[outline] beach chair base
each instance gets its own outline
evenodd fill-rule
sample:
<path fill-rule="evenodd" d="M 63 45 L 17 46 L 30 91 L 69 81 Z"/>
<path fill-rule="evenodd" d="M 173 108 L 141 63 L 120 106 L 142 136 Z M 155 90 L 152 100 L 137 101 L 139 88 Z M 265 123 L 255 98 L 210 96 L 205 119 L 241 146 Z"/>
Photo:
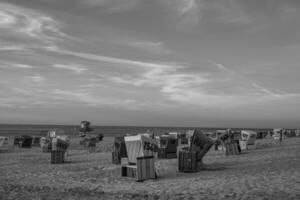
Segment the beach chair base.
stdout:
<path fill-rule="evenodd" d="M 51 152 L 51 164 L 61 164 L 65 162 L 64 156 L 65 152 L 63 151 L 58 150 L 54 150 L 52 151 Z"/>
<path fill-rule="evenodd" d="M 229 143 L 225 143 L 225 147 L 226 149 L 225 154 L 226 156 L 231 155 L 239 155 L 240 153 L 240 149 L 237 142 L 235 141 Z"/>
<path fill-rule="evenodd" d="M 192 151 L 194 152 L 184 151 L 179 151 L 178 164 L 178 165 L 179 172 L 197 172 L 198 170 L 197 153 L 198 152 Z"/>
<path fill-rule="evenodd" d="M 154 164 L 154 157 L 152 156 L 148 156 L 146 157 L 137 157 L 137 165 L 128 165 L 122 166 L 122 176 L 124 177 L 128 177 L 135 178 L 137 182 L 139 182 L 150 179 L 155 179 L 157 178 Z"/>

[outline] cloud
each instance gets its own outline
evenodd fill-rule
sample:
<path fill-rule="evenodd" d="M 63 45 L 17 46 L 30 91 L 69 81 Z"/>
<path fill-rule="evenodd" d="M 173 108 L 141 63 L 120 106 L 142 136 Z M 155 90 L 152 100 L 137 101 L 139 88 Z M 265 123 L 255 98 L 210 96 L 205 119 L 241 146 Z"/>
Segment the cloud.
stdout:
<path fill-rule="evenodd" d="M 188 105 L 199 106 L 203 108 L 236 108 L 248 105 L 260 105 L 264 104 L 266 105 L 271 102 L 285 101 L 289 99 L 300 98 L 300 94 L 281 94 L 279 95 L 264 89 L 259 86 L 257 86 L 260 92 L 249 92 L 249 88 L 245 86 L 241 87 L 240 92 L 230 93 L 216 92 L 212 93 L 210 89 L 207 89 L 204 84 L 203 87 L 192 87 L 188 84 L 176 84 L 178 86 L 162 91 L 166 93 L 171 100 L 181 103 L 183 105 Z M 212 83 L 211 81 L 208 83 Z"/>
<path fill-rule="evenodd" d="M 226 107 L 244 105 L 252 103 L 266 102 L 279 99 L 277 98 L 291 98 L 296 96 L 294 95 L 276 93 L 264 87 L 228 68 L 214 61 L 209 61 L 209 63 L 214 65 L 219 69 L 219 73 L 195 72 L 188 72 L 189 65 L 182 63 L 170 63 L 148 62 L 110 57 L 100 55 L 77 52 L 70 51 L 52 47 L 51 50 L 61 54 L 62 53 L 93 61 L 108 63 L 112 64 L 119 69 L 127 68 L 132 70 L 131 73 L 115 75 L 109 74 L 106 73 L 106 80 L 111 83 L 122 85 L 127 85 L 137 87 L 155 88 L 162 95 L 168 100 L 180 103 L 187 104 L 209 107 L 213 107 L 219 105 Z"/>
<path fill-rule="evenodd" d="M 26 50 L 26 47 L 24 45 L 17 43 L 8 42 L 1 39 L 1 34 L 0 37 L 0 51 L 5 51 L 3 52 L 10 51 L 22 51 Z M 0 29 L 1 31 L 1 27 Z"/>
<path fill-rule="evenodd" d="M 120 42 L 120 44 L 122 44 L 133 47 L 139 49 L 147 51 L 153 54 L 160 54 L 158 55 L 165 54 L 170 54 L 171 52 L 171 50 L 170 50 L 165 47 L 163 42 L 158 42 L 140 41 L 128 41 L 126 42 Z"/>
<path fill-rule="evenodd" d="M 0 46 L 0 51 L 18 51 L 26 49 L 22 46 L 20 45 L 19 45 L 7 45 L 3 46 Z"/>
<path fill-rule="evenodd" d="M 182 67 L 179 65 L 177 65 L 166 63 L 145 62 L 141 61 L 126 59 L 119 58 L 106 56 L 81 52 L 70 51 L 68 50 L 62 49 L 56 46 L 49 46 L 45 49 L 47 50 L 55 52 L 82 58 L 89 60 L 91 60 L 109 63 L 122 65 L 126 65 L 128 67 L 136 66 L 150 68 L 167 68 Z"/>
<path fill-rule="evenodd" d="M 36 89 L 32 87 L 28 87 L 29 81 L 30 80 L 26 80 L 26 84 L 19 87 L 9 87 L 11 88 L 5 90 L 5 93 L 10 95 L 1 95 L 0 100 L 0 107 L 8 107 L 19 108 L 23 109 L 35 107 L 41 105 L 44 107 L 49 107 L 49 105 L 54 105 L 55 103 L 50 101 L 52 100 L 48 97 L 48 95 L 47 91 L 44 91 L 40 89 Z M 31 79 L 30 76 L 29 79 Z"/>
<path fill-rule="evenodd" d="M 1 11 L 0 9 L 0 27 L 2 28 L 9 27 L 15 24 L 16 22 L 16 18 L 12 15 L 11 15 L 7 12 Z"/>
<path fill-rule="evenodd" d="M 215 3 L 210 3 L 208 0 L 204 9 L 207 9 L 216 13 L 216 20 L 221 21 L 225 23 L 238 24 L 248 24 L 252 22 L 252 17 L 247 14 L 235 1 L 218 1 Z"/>
<path fill-rule="evenodd" d="M 20 32 L 36 38 L 44 38 L 51 39 L 51 38 L 50 34 L 54 34 L 58 36 L 63 36 L 61 37 L 67 36 L 57 28 L 57 24 L 58 25 L 56 21 L 50 17 L 46 16 L 40 16 L 37 18 L 33 18 L 32 16 L 28 15 L 24 15 L 27 21 L 24 27 L 18 30 L 20 31 Z"/>
<path fill-rule="evenodd" d="M 104 96 L 102 93 L 96 92 L 91 88 L 77 89 L 63 88 L 65 89 L 57 88 L 46 88 L 42 86 L 38 87 L 30 87 L 27 79 L 27 84 L 14 87 L 6 88 L 5 93 L 7 95 L 0 95 L 0 107 L 28 108 L 39 107 L 47 108 L 51 108 L 59 106 L 70 107 L 78 106 L 83 107 L 109 107 L 117 109 L 132 110 L 151 109 L 152 111 L 158 107 L 167 107 L 162 103 L 151 100 L 146 100 L 140 101 L 135 99 L 124 97 L 120 97 Z M 157 105 L 154 107 L 152 106 Z"/>
<path fill-rule="evenodd" d="M 44 81 L 46 79 L 44 77 L 38 74 L 35 75 L 30 77 L 29 77 L 32 81 L 36 83 L 40 83 Z"/>
<path fill-rule="evenodd" d="M 297 15 L 297 11 L 300 5 L 298 1 L 291 0 L 281 1 L 257 0 L 220 0 L 214 1 L 206 0 L 202 0 L 202 9 L 206 12 L 213 13 L 213 15 L 209 15 L 206 17 L 215 20 L 220 21 L 226 24 L 244 25 L 248 25 L 250 24 L 255 26 L 260 25 L 261 26 L 266 23 L 270 24 L 274 21 L 278 22 L 280 19 L 289 17 Z"/>
<path fill-rule="evenodd" d="M 178 11 L 179 11 L 181 15 L 183 15 L 187 13 L 191 12 L 195 11 L 193 10 L 198 8 L 198 4 L 194 1 L 196 0 L 180 0 L 182 1 L 177 1 Z"/>
<path fill-rule="evenodd" d="M 220 64 L 215 62 L 216 61 L 208 60 L 208 62 L 216 66 L 220 69 L 224 71 L 229 72 L 229 70 L 224 66 Z"/>
<path fill-rule="evenodd" d="M 151 108 L 151 105 L 155 104 L 154 102 L 146 101 L 138 101 L 134 99 L 124 98 L 108 97 L 104 97 L 104 96 L 100 94 L 94 93 L 92 91 L 84 89 L 78 90 L 69 90 L 55 89 L 49 92 L 52 94 L 53 99 L 73 102 L 84 103 L 84 105 L 89 106 L 95 107 L 100 106 L 109 106 L 115 108 L 120 108 L 128 110 L 133 110 L 146 109 Z"/>
<path fill-rule="evenodd" d="M 178 21 L 179 25 L 179 28 L 183 28 L 184 29 L 193 27 L 198 24 L 199 21 L 201 17 L 200 13 L 200 9 L 199 2 L 197 2 L 194 0 L 163 0 L 162 3 L 173 10 L 176 11 L 177 15 L 178 16 L 180 20 Z"/>
<path fill-rule="evenodd" d="M 243 106 L 249 104 L 258 104 L 276 101 L 280 101 L 289 98 L 299 98 L 300 95 L 287 93 L 277 93 L 258 84 L 229 69 L 223 65 L 215 63 L 216 67 L 221 70 L 222 76 L 218 77 L 214 73 L 194 72 L 190 72 L 184 71 L 188 66 L 178 68 L 174 67 L 169 69 L 165 68 L 160 69 L 158 68 L 149 69 L 137 78 L 121 77 L 114 78 L 113 80 L 123 84 L 131 84 L 138 87 L 143 86 L 148 86 L 160 88 L 160 92 L 168 99 L 179 103 L 183 105 L 193 105 L 208 108 L 212 108 L 216 106 L 227 107 L 234 107 Z"/>
<path fill-rule="evenodd" d="M 133 50 L 138 50 L 138 51 L 142 50 L 148 53 L 155 55 L 167 55 L 173 53 L 172 50 L 169 49 L 164 42 L 160 41 L 155 41 L 145 39 L 141 39 L 137 37 L 133 36 L 134 37 L 120 35 L 115 33 L 110 33 L 108 37 L 104 36 L 96 38 L 90 39 L 92 38 L 86 39 L 92 43 L 90 44 L 95 44 L 95 42 L 98 42 L 111 45 L 118 45 L 122 47 L 130 47 L 135 49 Z"/>
<path fill-rule="evenodd" d="M 157 92 L 167 93 L 175 91 L 177 87 L 182 87 L 189 86 L 187 87 L 196 86 L 206 83 L 210 81 L 206 78 L 207 74 L 205 73 L 198 73 L 194 74 L 185 72 L 180 70 L 188 67 L 180 66 L 181 67 L 176 67 L 180 65 L 179 63 L 169 68 L 150 68 L 146 69 L 141 73 L 136 76 L 138 77 L 132 77 L 123 75 L 121 76 L 114 76 L 109 80 L 120 84 L 125 84 L 132 85 L 138 87 L 146 86 L 147 87 L 154 87 L 160 90 Z"/>
<path fill-rule="evenodd" d="M 216 66 L 221 70 L 231 75 L 238 80 L 240 80 L 247 83 L 255 89 L 256 89 L 260 92 L 261 92 L 266 95 L 271 95 L 269 96 L 277 97 L 281 95 L 279 94 L 274 92 L 269 89 L 266 88 L 256 83 L 248 78 L 247 78 L 241 74 L 237 73 L 237 72 L 230 69 L 221 64 L 219 64 L 213 61 L 209 60 L 208 62 Z"/>
<path fill-rule="evenodd" d="M 259 85 L 256 83 L 252 81 L 250 81 L 251 85 L 255 88 L 256 88 L 261 91 L 268 95 L 276 97 L 279 97 L 280 95 L 276 93 L 275 93 L 268 89 L 264 87 Z"/>
<path fill-rule="evenodd" d="M 35 84 L 41 84 L 45 82 L 46 78 L 43 76 L 39 74 L 33 74 L 35 75 L 24 76 L 20 75 L 17 77 L 21 77 L 20 78 L 19 82 L 14 83 L 16 84 L 11 84 L 12 86 L 15 85 L 22 84 L 22 85 L 27 87 L 29 88 L 33 88 L 37 85 Z"/>
<path fill-rule="evenodd" d="M 80 1 L 82 5 L 84 5 L 90 7 L 102 7 L 109 12 L 115 13 L 129 11 L 137 7 L 137 5 L 142 1 L 140 0 L 86 0 L 84 1 Z"/>
<path fill-rule="evenodd" d="M 51 17 L 31 9 L 24 8 L 9 4 L 5 3 L 0 3 L 0 29 L 2 29 L 2 34 L 12 35 L 16 38 L 21 39 L 27 38 L 37 40 L 45 44 L 49 44 L 56 40 L 60 38 L 70 38 L 66 34 L 59 30 L 60 24 L 55 20 Z"/>
<path fill-rule="evenodd" d="M 229 25 L 229 24 L 243 27 L 252 28 L 251 26 L 261 26 L 274 21 L 278 21 L 278 19 L 288 18 L 292 16 L 297 16 L 297 11 L 300 5 L 299 2 L 292 0 L 288 1 L 279 1 L 257 0 L 183 0 L 162 0 L 158 1 L 167 8 L 175 13 L 174 18 L 177 19 L 178 27 L 181 29 L 188 29 L 193 28 L 202 22 L 212 24 L 221 25 L 219 24 Z"/>
<path fill-rule="evenodd" d="M 86 1 L 82 1 L 81 3 L 86 6 L 103 6 L 108 4 L 110 0 L 84 0 Z"/>
<path fill-rule="evenodd" d="M 14 63 L 4 62 L 0 62 L 0 67 L 4 69 L 22 69 L 27 70 L 35 68 L 36 67 L 34 67 L 30 65 L 24 64 Z"/>
<path fill-rule="evenodd" d="M 19 68 L 26 69 L 30 69 L 34 68 L 34 67 L 30 65 L 20 64 L 14 64 L 14 67 Z"/>
<path fill-rule="evenodd" d="M 53 68 L 62 69 L 69 70 L 73 72 L 73 73 L 80 74 L 85 71 L 87 70 L 87 69 L 81 66 L 72 64 L 70 65 L 59 64 L 55 64 L 51 66 L 55 67 Z"/>

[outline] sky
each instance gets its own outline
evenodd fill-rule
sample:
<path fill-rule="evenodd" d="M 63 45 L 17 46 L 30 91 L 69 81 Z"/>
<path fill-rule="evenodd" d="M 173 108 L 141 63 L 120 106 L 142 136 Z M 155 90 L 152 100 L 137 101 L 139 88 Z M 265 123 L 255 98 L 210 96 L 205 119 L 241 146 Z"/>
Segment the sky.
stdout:
<path fill-rule="evenodd" d="M 83 120 L 88 120 L 95 125 L 162 126 L 250 127 L 275 127 L 300 128 L 300 89 L 299 85 L 300 73 L 300 0 L 133 0 L 0 0 L 0 123 L 78 124 Z"/>

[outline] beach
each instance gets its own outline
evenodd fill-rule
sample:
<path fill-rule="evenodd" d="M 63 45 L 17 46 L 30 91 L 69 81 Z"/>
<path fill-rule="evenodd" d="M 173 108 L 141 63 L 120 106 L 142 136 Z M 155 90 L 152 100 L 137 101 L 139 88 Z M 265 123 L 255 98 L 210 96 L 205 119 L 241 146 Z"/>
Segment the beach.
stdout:
<path fill-rule="evenodd" d="M 0 199 L 128 199 L 300 199 L 300 138 L 286 138 L 282 144 L 276 144 L 273 139 L 256 140 L 256 148 L 252 147 L 239 155 L 225 156 L 224 151 L 216 151 L 212 148 L 204 158 L 205 169 L 195 173 L 179 173 L 177 159 L 162 159 L 156 161 L 157 179 L 137 183 L 133 178 L 121 177 L 121 166 L 112 164 L 111 153 L 113 142 L 113 137 L 105 137 L 103 141 L 98 144 L 95 152 L 89 152 L 78 145 L 78 138 L 72 138 L 70 148 L 66 157 L 67 162 L 63 164 L 50 165 L 50 153 L 42 153 L 41 147 L 33 147 L 29 149 L 23 149 L 11 146 L 1 151 L 0 168 L 1 175 L 0 186 Z"/>

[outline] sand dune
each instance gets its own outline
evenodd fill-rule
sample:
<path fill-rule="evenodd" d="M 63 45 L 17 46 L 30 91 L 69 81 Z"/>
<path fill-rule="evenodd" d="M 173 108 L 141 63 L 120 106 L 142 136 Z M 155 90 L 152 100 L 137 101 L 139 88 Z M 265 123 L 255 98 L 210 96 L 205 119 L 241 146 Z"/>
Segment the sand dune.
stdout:
<path fill-rule="evenodd" d="M 159 178 L 155 180 L 150 180 L 139 183 L 130 178 L 121 177 L 120 166 L 111 164 L 111 153 L 106 151 L 112 146 L 112 138 L 105 138 L 98 148 L 97 152 L 89 153 L 76 145 L 78 141 L 74 140 L 67 158 L 69 162 L 61 165 L 50 165 L 50 154 L 42 153 L 40 148 L 36 147 L 29 149 L 12 148 L 5 150 L 1 150 L 0 169 L 1 176 L 0 185 L 0 199 L 300 199 L 300 138 L 285 139 L 283 145 L 276 144 L 270 139 L 258 140 L 256 149 L 251 149 L 238 156 L 225 156 L 224 152 L 211 150 L 204 159 L 206 169 L 195 173 L 178 173 L 177 164 L 177 159 L 165 160 L 158 160 L 156 165 Z"/>

